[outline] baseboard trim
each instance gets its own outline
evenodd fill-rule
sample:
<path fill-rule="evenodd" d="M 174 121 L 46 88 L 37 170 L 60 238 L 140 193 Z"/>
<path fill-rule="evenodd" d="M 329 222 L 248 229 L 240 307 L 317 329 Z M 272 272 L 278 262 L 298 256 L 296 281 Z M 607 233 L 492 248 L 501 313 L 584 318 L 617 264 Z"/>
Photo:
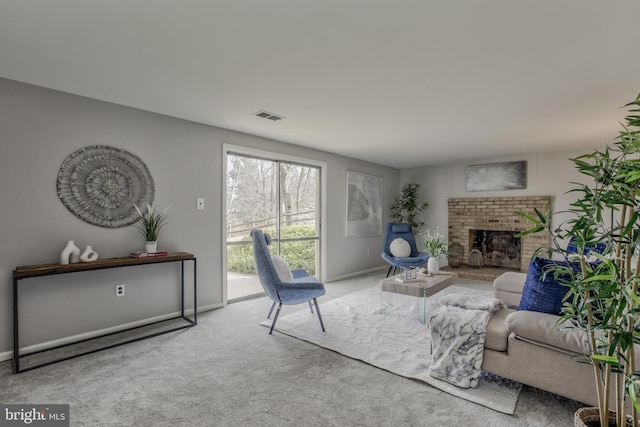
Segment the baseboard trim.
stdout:
<path fill-rule="evenodd" d="M 182 314 L 178 312 L 166 314 L 132 322 L 111 327 L 84 333 L 44 342 L 21 348 L 21 353 L 30 353 L 45 350 L 56 347 L 102 336 L 108 334 L 115 333 L 140 326 L 144 326 L 153 323 L 178 317 Z M 223 307 L 223 303 L 216 303 L 198 307 L 198 314 Z M 0 361 L 12 360 L 13 356 L 13 350 L 0 352 Z M 193 316 L 193 309 L 185 309 L 185 316 Z"/>
<path fill-rule="evenodd" d="M 344 275 L 333 277 L 326 280 L 327 283 L 333 282 L 341 280 L 348 279 L 352 277 L 363 275 L 371 273 L 388 268 L 388 265 L 384 265 L 386 266 L 381 266 L 369 269 L 351 273 Z"/>
<path fill-rule="evenodd" d="M 2 361 L 11 360 L 13 356 L 13 352 L 11 351 L 8 351 L 0 353 L 0 361 Z"/>

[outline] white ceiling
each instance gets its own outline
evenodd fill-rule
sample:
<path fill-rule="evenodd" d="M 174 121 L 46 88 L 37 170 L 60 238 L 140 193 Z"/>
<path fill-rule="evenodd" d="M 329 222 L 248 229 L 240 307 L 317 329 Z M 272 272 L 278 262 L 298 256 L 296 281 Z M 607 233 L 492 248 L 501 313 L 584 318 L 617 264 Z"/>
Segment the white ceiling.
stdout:
<path fill-rule="evenodd" d="M 401 168 L 592 147 L 613 141 L 626 111 L 620 108 L 640 93 L 640 0 L 161 0 L 0 0 L 0 76 L 41 86 Z M 262 109 L 287 117 L 278 123 L 251 115 Z"/>

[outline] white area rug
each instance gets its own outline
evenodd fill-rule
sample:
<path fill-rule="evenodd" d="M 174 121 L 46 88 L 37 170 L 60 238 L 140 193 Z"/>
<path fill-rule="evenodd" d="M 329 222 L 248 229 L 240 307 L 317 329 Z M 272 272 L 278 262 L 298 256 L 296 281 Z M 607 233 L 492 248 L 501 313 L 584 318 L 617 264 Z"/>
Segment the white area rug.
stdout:
<path fill-rule="evenodd" d="M 377 367 L 402 376 L 423 381 L 445 392 L 503 413 L 513 414 L 521 387 L 518 383 L 484 372 L 477 389 L 462 389 L 426 375 L 431 361 L 431 350 L 428 326 L 419 323 L 417 311 L 419 299 L 384 292 L 384 297 L 378 287 L 373 287 L 320 304 L 320 309 L 327 332 L 322 333 L 316 313 L 312 315 L 308 308 L 279 318 L 274 330 L 337 352 L 351 358 L 363 361 Z M 491 292 L 452 286 L 446 292 L 478 294 L 492 296 Z M 427 308 L 432 309 L 436 303 L 439 294 L 431 299 Z M 268 327 L 271 323 L 270 319 L 260 324 Z"/>

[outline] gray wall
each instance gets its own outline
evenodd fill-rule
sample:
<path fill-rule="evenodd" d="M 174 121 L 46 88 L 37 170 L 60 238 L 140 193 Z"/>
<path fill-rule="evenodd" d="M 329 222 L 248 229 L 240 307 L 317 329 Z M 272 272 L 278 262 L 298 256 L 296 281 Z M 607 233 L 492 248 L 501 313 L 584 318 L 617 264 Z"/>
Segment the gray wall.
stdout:
<path fill-rule="evenodd" d="M 433 230 L 439 228 L 446 235 L 448 224 L 448 198 L 476 197 L 480 198 L 491 197 L 502 197 L 547 195 L 551 196 L 554 212 L 560 212 L 566 210 L 575 199 L 575 194 L 565 194 L 571 187 L 570 182 L 579 182 L 585 180 L 577 171 L 569 159 L 593 150 L 576 151 L 541 154 L 535 154 L 513 157 L 505 157 L 484 159 L 462 163 L 420 168 L 409 169 L 401 171 L 401 182 L 415 181 L 421 184 L 421 198 L 431 203 L 425 214 L 426 228 Z M 467 165 L 516 161 L 527 160 L 527 188 L 519 190 L 470 192 L 466 191 L 465 169 Z M 567 219 L 567 215 L 559 214 L 554 216 L 554 223 L 558 224 Z M 441 264 L 445 265 L 446 261 L 441 259 Z M 603 149 L 605 145 L 594 148 Z"/>
<path fill-rule="evenodd" d="M 327 280 L 385 265 L 379 256 L 382 237 L 345 238 L 345 175 L 347 170 L 383 177 L 385 206 L 389 206 L 399 186 L 400 172 L 395 169 L 292 145 L 11 81 L 0 78 L 0 200 L 1 270 L 0 291 L 0 359 L 8 358 L 12 347 L 12 272 L 15 266 L 58 262 L 58 255 L 69 239 L 82 248 L 91 244 L 101 258 L 124 256 L 132 249 L 142 249 L 141 237 L 133 227 L 107 229 L 84 223 L 68 211 L 58 199 L 55 186 L 58 171 L 63 160 L 74 151 L 85 146 L 100 144 L 123 148 L 139 156 L 149 167 L 155 181 L 157 205 L 170 205 L 170 221 L 159 238 L 159 250 L 192 252 L 198 257 L 199 305 L 210 308 L 222 305 L 222 190 L 222 143 L 234 144 L 328 162 L 328 207 L 325 225 L 327 232 Z M 33 345 L 161 315 L 175 309 L 177 269 L 170 265 L 111 270 L 20 281 L 22 344 Z M 126 297 L 115 299 L 115 283 L 126 283 Z M 195 210 L 196 197 L 206 198 L 206 211 Z"/>

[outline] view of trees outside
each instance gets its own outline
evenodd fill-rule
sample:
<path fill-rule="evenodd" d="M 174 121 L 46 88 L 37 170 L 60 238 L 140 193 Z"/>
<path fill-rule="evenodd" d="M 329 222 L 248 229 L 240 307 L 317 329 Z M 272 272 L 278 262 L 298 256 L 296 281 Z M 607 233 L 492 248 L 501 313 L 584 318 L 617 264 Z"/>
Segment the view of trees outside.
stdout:
<path fill-rule="evenodd" d="M 289 263 L 291 268 L 303 268 L 313 275 L 316 270 L 319 231 L 317 214 L 319 186 L 319 169 L 315 167 L 228 154 L 227 159 L 226 208 L 227 232 L 227 270 L 231 272 L 256 274 L 250 235 L 251 228 L 259 228 L 271 235 L 274 241 L 271 246 L 272 253 L 278 253 Z"/>

